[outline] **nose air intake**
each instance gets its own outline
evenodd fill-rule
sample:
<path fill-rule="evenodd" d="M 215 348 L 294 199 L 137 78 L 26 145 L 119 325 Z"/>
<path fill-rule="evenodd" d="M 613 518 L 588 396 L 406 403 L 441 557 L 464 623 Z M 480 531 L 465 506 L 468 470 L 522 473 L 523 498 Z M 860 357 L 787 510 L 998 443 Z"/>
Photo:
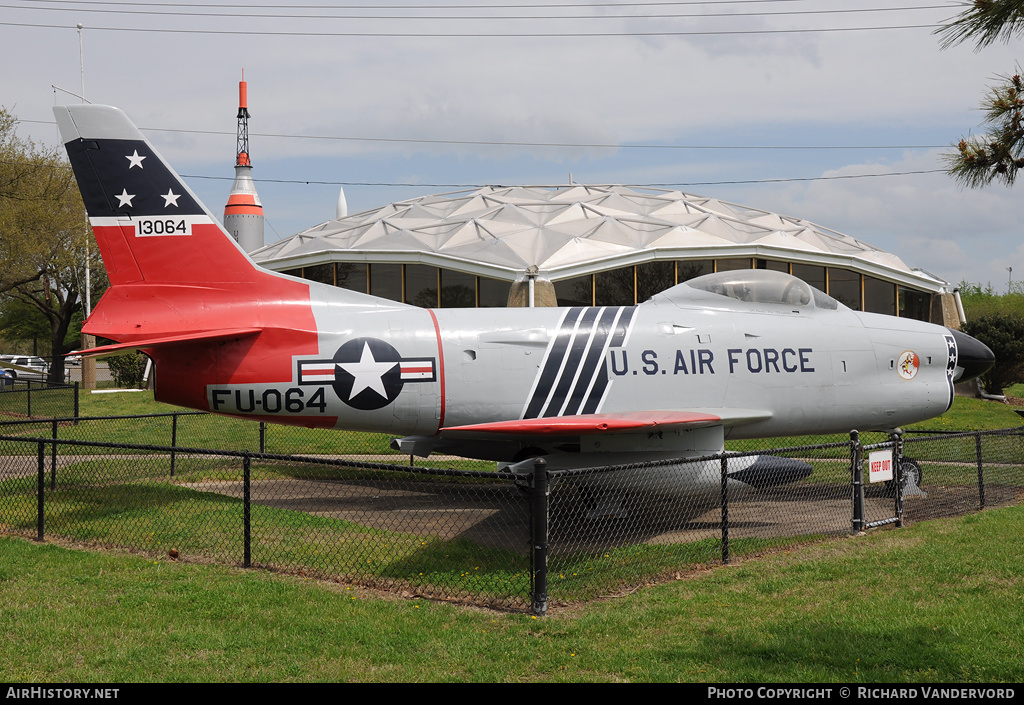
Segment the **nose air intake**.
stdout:
<path fill-rule="evenodd" d="M 995 355 L 989 347 L 980 341 L 958 330 L 949 329 L 956 342 L 957 348 L 957 372 L 954 377 L 954 382 L 961 382 L 980 377 L 992 367 L 995 361 Z"/>

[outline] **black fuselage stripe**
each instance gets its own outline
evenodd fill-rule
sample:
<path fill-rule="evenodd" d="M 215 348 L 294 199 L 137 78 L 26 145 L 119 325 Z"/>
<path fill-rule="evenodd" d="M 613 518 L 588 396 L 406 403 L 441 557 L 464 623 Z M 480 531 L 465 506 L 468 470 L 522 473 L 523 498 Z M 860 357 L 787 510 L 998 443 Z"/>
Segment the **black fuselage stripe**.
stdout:
<path fill-rule="evenodd" d="M 635 307 L 624 307 L 618 324 L 616 327 L 616 332 L 610 344 L 610 347 L 621 347 L 628 332 L 631 321 L 637 308 Z"/>
<path fill-rule="evenodd" d="M 605 357 L 606 351 L 606 345 L 614 327 L 615 318 L 619 315 L 622 309 L 617 307 L 610 307 L 602 310 L 592 342 L 589 348 L 581 370 L 571 395 L 563 411 L 563 415 L 575 415 L 578 411 L 594 381 L 597 368 Z"/>
<path fill-rule="evenodd" d="M 579 307 L 569 309 L 564 319 L 546 360 L 536 387 L 527 407 L 524 418 L 537 418 L 542 410 L 552 388 L 555 382 L 574 332 L 576 323 L 584 309 Z"/>
<path fill-rule="evenodd" d="M 596 413 L 608 384 L 607 365 L 602 365 L 598 370 L 598 374 L 593 387 L 580 413 L 585 414 L 591 414 Z"/>
<path fill-rule="evenodd" d="M 602 358 L 594 384 L 580 413 L 585 414 L 597 413 L 609 383 L 607 353 Z M 615 326 L 615 332 L 609 344 L 609 348 L 622 346 L 626 338 L 637 307 L 625 307 L 620 310 L 619 320 Z"/>
<path fill-rule="evenodd" d="M 573 336 L 567 358 L 560 374 L 552 396 L 546 407 L 542 412 L 542 416 L 548 417 L 561 415 L 561 409 L 581 368 L 581 362 L 588 349 L 595 322 L 601 309 L 595 308 L 586 308 L 578 326 Z"/>

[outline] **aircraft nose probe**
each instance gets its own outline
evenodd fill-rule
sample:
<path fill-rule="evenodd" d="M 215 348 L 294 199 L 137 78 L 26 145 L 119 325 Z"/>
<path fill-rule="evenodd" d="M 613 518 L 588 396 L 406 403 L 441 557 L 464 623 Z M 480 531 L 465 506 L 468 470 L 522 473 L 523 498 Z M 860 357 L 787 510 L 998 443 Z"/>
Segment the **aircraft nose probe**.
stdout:
<path fill-rule="evenodd" d="M 957 372 L 954 377 L 954 382 L 961 382 L 980 377 L 992 367 L 995 361 L 995 355 L 989 347 L 975 338 L 955 329 L 949 329 L 956 342 L 957 348 Z"/>

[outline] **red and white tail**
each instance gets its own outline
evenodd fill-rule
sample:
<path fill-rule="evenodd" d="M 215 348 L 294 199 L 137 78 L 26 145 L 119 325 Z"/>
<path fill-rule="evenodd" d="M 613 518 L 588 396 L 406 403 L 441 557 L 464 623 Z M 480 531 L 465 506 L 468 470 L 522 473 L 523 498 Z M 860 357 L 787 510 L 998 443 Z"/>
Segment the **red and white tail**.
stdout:
<path fill-rule="evenodd" d="M 113 286 L 142 282 L 151 284 L 176 283 L 252 282 L 269 273 L 258 270 L 213 216 L 155 150 L 123 112 L 113 107 L 93 105 L 55 106 L 54 112 Z"/>
<path fill-rule="evenodd" d="M 120 109 L 97 105 L 55 106 L 54 112 L 112 285 L 88 321 L 83 331 L 124 343 L 179 342 L 190 337 L 203 338 L 279 325 L 284 321 L 269 321 L 263 302 L 305 301 L 308 309 L 309 285 L 258 268 Z"/>
<path fill-rule="evenodd" d="M 243 383 L 290 381 L 294 376 L 293 356 L 318 354 L 317 325 L 311 308 L 310 283 L 258 268 L 144 137 L 122 111 L 108 106 L 78 105 L 53 108 L 111 283 L 82 330 L 117 342 L 82 353 L 94 355 L 143 350 L 155 361 L 158 373 L 157 400 L 200 409 L 208 408 L 207 385 L 214 383 Z"/>

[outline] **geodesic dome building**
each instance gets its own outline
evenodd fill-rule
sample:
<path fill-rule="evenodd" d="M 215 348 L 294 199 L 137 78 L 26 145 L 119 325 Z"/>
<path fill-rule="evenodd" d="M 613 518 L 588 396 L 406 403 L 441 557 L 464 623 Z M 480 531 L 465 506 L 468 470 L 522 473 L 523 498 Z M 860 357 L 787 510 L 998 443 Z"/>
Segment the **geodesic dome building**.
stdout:
<path fill-rule="evenodd" d="M 895 255 L 809 221 L 674 190 L 619 186 L 570 185 L 561 187 L 495 186 L 415 198 L 329 221 L 250 253 L 255 261 L 266 268 L 426 307 L 532 305 L 631 305 L 675 284 L 709 272 L 761 267 L 791 273 L 855 309 L 950 323 L 957 318 L 952 286 L 923 270 L 910 268 Z"/>

